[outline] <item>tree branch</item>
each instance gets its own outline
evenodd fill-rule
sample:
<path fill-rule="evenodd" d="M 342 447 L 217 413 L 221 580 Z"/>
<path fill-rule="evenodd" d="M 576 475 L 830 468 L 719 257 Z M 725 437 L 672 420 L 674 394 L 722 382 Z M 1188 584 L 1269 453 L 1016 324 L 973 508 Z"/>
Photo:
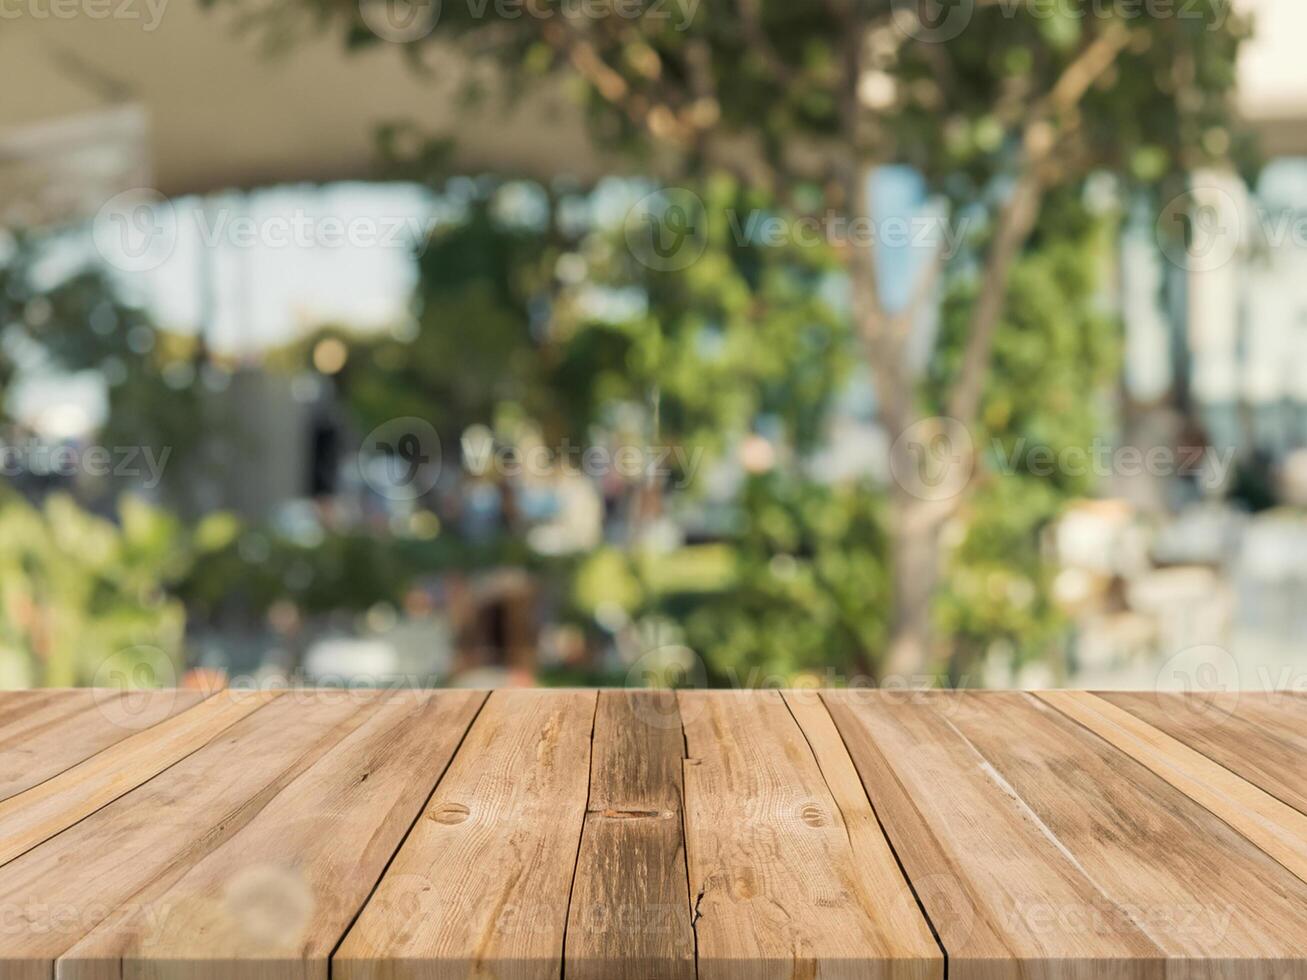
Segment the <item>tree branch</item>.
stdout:
<path fill-rule="evenodd" d="M 1035 226 L 1046 184 L 1046 165 L 1060 145 L 1055 122 L 1075 109 L 1094 83 L 1108 70 L 1129 43 L 1130 33 L 1121 23 L 1113 22 L 1068 65 L 1046 96 L 1033 107 L 1023 128 L 1021 153 L 1022 161 L 1013 189 L 998 214 L 994 235 L 985 263 L 981 288 L 971 313 L 962 366 L 948 401 L 948 415 L 969 427 L 976 421 L 989 366 L 994 338 L 1003 309 L 1009 275 L 1014 260 Z"/>
<path fill-rule="evenodd" d="M 781 85 L 788 86 L 794 82 L 794 74 L 778 53 L 767 36 L 762 24 L 758 0 L 736 0 L 745 39 L 749 45 L 759 56 Z"/>
<path fill-rule="evenodd" d="M 980 290 L 972 309 L 962 366 L 948 402 L 948 415 L 969 428 L 977 417 L 984 384 L 987 378 L 993 342 L 1006 296 L 1008 275 L 1014 260 L 1034 226 L 1042 198 L 1043 186 L 1034 169 L 1028 166 L 1000 210 L 993 239 L 985 263 Z"/>

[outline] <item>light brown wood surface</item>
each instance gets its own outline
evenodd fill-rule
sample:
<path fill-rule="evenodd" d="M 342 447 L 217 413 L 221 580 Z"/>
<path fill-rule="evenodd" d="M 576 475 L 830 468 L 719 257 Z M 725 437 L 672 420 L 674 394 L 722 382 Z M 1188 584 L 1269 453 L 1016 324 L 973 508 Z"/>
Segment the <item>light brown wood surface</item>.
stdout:
<path fill-rule="evenodd" d="M 589 800 L 575 872 L 566 933 L 565 973 L 571 980 L 689 980 L 695 975 L 695 950 L 683 840 L 682 781 L 684 742 L 674 693 L 606 691 L 599 694 L 592 749 Z"/>
<path fill-rule="evenodd" d="M 862 863 L 876 856 L 856 853 L 848 827 L 812 750 L 780 693 L 773 692 L 681 693 L 680 700 L 689 757 L 685 769 L 686 842 L 698 941 L 699 976 L 705 980 L 838 975 L 885 976 L 929 976 L 938 966 L 938 947 L 923 942 L 918 949 L 904 948 L 891 926 L 895 896 L 874 897 L 865 893 Z"/>
<path fill-rule="evenodd" d="M 0 801 L 23 792 L 129 736 L 196 705 L 204 696 L 195 691 L 125 691 L 94 689 L 65 689 L 25 693 L 0 691 Z"/>
<path fill-rule="evenodd" d="M 1184 696 L 1135 693 L 1101 693 L 1097 696 L 1131 713 L 1299 811 L 1307 815 L 1307 768 L 1302 761 L 1307 754 L 1307 698 L 1285 694 L 1241 692 L 1208 696 Z"/>
<path fill-rule="evenodd" d="M 998 977 L 1081 977 L 1118 978 L 1150 976 L 1144 964 L 1166 955 L 1144 931 L 1118 910 L 1085 870 L 953 722 L 962 698 L 914 693 L 840 692 L 823 696 L 916 893 L 947 954 L 950 980 Z M 1093 928 L 1059 928 L 1048 919 L 1092 917 Z"/>
<path fill-rule="evenodd" d="M 150 779 L 208 743 L 211 739 L 267 702 L 270 694 L 222 692 L 148 729 L 134 733 L 72 767 L 0 803 L 0 865 L 6 863 Z"/>
<path fill-rule="evenodd" d="M 800 980 L 892 977 L 907 980 L 1307 980 L 1307 882 L 1304 878 L 1307 698 L 1295 694 L 1194 696 L 1060 693 L 505 691 L 376 692 L 292 691 L 279 695 L 151 695 L 127 704 L 112 692 L 0 693 L 0 833 L 0 980 L 545 980 Z"/>
<path fill-rule="evenodd" d="M 1220 818 L 1299 878 L 1307 884 L 1307 817 L 1213 760 L 1113 704 L 1092 694 L 1079 692 L 1045 692 L 1038 697 L 1155 774 L 1171 786 Z"/>
<path fill-rule="evenodd" d="M 327 978 L 329 958 L 439 780 L 486 695 L 449 690 L 438 694 L 350 695 L 362 708 L 343 727 L 349 732 L 300 773 L 246 823 L 165 886 L 137 892 L 132 908 L 106 920 L 58 960 L 60 980 L 130 980 L 164 977 L 191 980 L 225 980 L 230 976 Z M 339 710 L 319 704 L 303 707 L 296 714 Z"/>
<path fill-rule="evenodd" d="M 1110 742 L 1088 737 L 1071 711 L 1052 711 L 1032 695 L 1003 695 L 995 698 L 964 697 L 954 722 L 1113 903 L 1127 913 L 1173 961 L 1168 976 L 1259 977 L 1282 970 L 1278 963 L 1294 954 L 1307 930 L 1307 882 L 1300 881 L 1247 838 L 1248 824 L 1227 822 L 1230 812 L 1218 814 L 1186 795 L 1142 762 L 1126 760 Z"/>
<path fill-rule="evenodd" d="M 307 713 L 289 699 L 265 701 L 214 736 L 207 745 L 0 868 L 0 907 L 6 923 L 0 950 L 0 974 L 5 980 L 50 979 L 55 961 L 110 916 L 150 907 L 137 905 L 137 896 L 147 890 L 163 890 L 192 864 L 236 833 L 293 779 L 354 729 L 362 719 L 358 705 L 343 703 Z"/>
<path fill-rule="evenodd" d="M 557 978 L 561 967 L 568 906 L 588 796 L 591 741 L 598 697 L 594 692 L 501 691 L 491 695 L 446 776 L 334 958 L 333 976 L 341 980 L 368 978 L 439 980 L 485 975 L 507 978 Z"/>

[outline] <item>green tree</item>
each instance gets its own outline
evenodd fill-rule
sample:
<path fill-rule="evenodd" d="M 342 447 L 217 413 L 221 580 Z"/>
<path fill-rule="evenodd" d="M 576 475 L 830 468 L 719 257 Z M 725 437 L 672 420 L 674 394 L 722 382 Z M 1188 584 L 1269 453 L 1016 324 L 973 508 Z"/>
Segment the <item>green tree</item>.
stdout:
<path fill-rule="evenodd" d="M 194 339 L 160 331 L 144 310 L 124 301 L 114 281 L 103 267 L 88 261 L 53 281 L 41 265 L 56 245 L 67 245 L 72 233 L 58 228 L 44 233 L 26 232 L 13 239 L 7 255 L 0 252 L 0 330 L 6 343 L 0 345 L 0 420 L 9 386 L 25 371 L 70 374 L 95 370 L 107 386 L 107 416 L 99 437 L 106 447 L 148 447 L 156 459 L 167 460 L 165 489 L 176 490 L 171 478 L 185 472 L 189 477 L 200 463 L 196 450 L 203 427 L 203 391 L 198 382 L 198 348 Z M 98 489 L 112 497 L 111 487 Z"/>
<path fill-rule="evenodd" d="M 1114 216 L 1091 214 L 1082 197 L 1062 189 L 1050 200 L 1024 253 L 1014 263 L 1004 315 L 995 333 L 993 368 L 982 399 L 976 438 L 987 463 L 971 495 L 946 528 L 941 592 L 934 610 L 939 632 L 951 638 L 950 682 L 972 685 L 986 657 L 996 646 L 1006 651 L 1013 666 L 1047 657 L 1058 648 L 1067 626 L 1051 597 L 1051 571 L 1044 555 L 1042 535 L 1070 499 L 1092 493 L 1094 476 L 1089 470 L 1048 469 L 1041 460 L 1077 449 L 1087 456 L 1096 438 L 1111 425 L 1103 397 L 1119 371 L 1120 327 L 1100 303 L 1101 273 L 1113 254 Z M 963 284 L 945 300 L 939 355 L 926 386 L 928 399 L 943 399 L 954 362 L 965 349 L 972 284 Z"/>
<path fill-rule="evenodd" d="M 185 568 L 184 537 L 174 518 L 128 496 L 121 502 L 118 525 L 83 511 L 68 495 L 51 495 L 39 509 L 7 492 L 0 499 L 0 687 L 107 685 L 118 675 L 130 678 L 134 685 L 175 684 L 180 675 L 185 612 L 180 602 L 168 594 L 167 585 Z"/>
<path fill-rule="evenodd" d="M 769 191 L 792 213 L 829 213 L 876 226 L 867 180 L 877 168 L 896 162 L 914 167 L 949 205 L 953 220 L 985 227 L 984 248 L 955 264 L 933 259 L 903 308 L 887 303 L 875 247 L 846 247 L 842 258 L 852 285 L 852 319 L 865 347 L 882 418 L 894 440 L 934 432 L 919 376 L 908 355 L 909 338 L 939 274 L 972 281 L 965 342 L 939 402 L 947 416 L 969 431 L 977 428 L 1013 269 L 1049 195 L 1100 169 L 1152 186 L 1220 160 L 1237 144 L 1229 126 L 1235 55 L 1247 29 L 1225 0 L 1207 0 L 1144 11 L 1135 3 L 1089 6 L 1077 1 L 995 3 L 961 0 L 706 0 L 694 6 L 648 2 L 602 6 L 597 16 L 578 16 L 564 0 L 545 0 L 525 7 L 451 3 L 413 7 L 415 15 L 439 11 L 438 22 L 386 22 L 396 6 L 383 0 L 304 0 L 292 7 L 228 0 L 249 10 L 276 38 L 293 38 L 304 22 L 339 29 L 352 47 L 399 38 L 417 65 L 445 58 L 451 41 L 472 61 L 493 61 L 515 97 L 546 75 L 563 74 L 573 82 L 601 141 L 630 148 L 669 173 L 732 172 L 749 188 Z M 970 488 L 945 500 L 926 500 L 895 483 L 888 512 L 894 578 L 888 670 L 917 673 L 938 658 L 929 625 L 938 578 L 940 531 L 969 497 Z M 470 71 L 468 96 L 484 92 L 483 75 Z"/>
<path fill-rule="evenodd" d="M 744 188 L 727 174 L 698 188 L 713 205 L 700 259 L 686 270 L 659 272 L 645 267 L 623 246 L 623 222 L 594 216 L 597 192 L 592 188 L 561 194 L 529 181 L 458 181 L 461 215 L 436 229 L 419 257 L 419 283 L 414 300 L 417 329 L 405 337 L 357 337 L 341 384 L 363 427 L 410 415 L 429 419 L 449 448 L 471 424 L 491 424 L 506 411 L 537 426 L 549 446 L 586 444 L 592 426 L 614 426 L 614 407 L 635 408 L 645 416 L 643 436 L 668 447 L 719 449 L 764 414 L 781 419 L 788 441 L 810 448 L 849 363 L 848 329 L 823 291 L 839 267 L 830 250 L 773 247 L 737 241 L 726 215 L 764 206 L 767 198 Z M 316 336 L 296 345 L 289 357 L 296 366 L 309 365 Z M 606 193 L 630 202 L 650 188 L 629 182 Z"/>
<path fill-rule="evenodd" d="M 811 671 L 832 686 L 836 681 L 822 672 L 835 668 L 846 682 L 876 680 L 879 666 L 874 652 L 884 648 L 889 593 L 882 494 L 856 482 L 829 487 L 783 472 L 750 479 L 741 498 L 741 532 L 733 547 L 733 579 L 726 588 L 685 604 L 685 633 L 693 648 L 702 652 L 713 680 L 739 686 L 791 684 L 798 675 Z"/>

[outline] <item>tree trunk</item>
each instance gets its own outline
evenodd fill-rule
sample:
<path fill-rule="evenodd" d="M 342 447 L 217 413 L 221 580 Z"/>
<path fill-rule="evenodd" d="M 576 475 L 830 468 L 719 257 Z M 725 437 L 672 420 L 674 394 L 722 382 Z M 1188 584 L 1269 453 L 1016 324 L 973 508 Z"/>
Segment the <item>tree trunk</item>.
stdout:
<path fill-rule="evenodd" d="M 934 639 L 931 619 L 932 603 L 940 575 L 940 523 L 926 518 L 923 511 L 931 505 L 901 493 L 892 496 L 890 511 L 890 572 L 892 595 L 889 642 L 882 668 L 882 679 L 917 686 L 928 684 L 928 673 L 934 661 Z"/>

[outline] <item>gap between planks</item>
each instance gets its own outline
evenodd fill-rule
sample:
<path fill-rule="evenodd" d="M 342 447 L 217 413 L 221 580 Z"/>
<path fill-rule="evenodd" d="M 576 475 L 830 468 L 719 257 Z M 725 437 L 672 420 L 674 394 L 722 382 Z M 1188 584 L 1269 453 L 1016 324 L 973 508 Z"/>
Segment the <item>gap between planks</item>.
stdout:
<path fill-rule="evenodd" d="M 1096 695 L 1084 692 L 1048 691 L 1033 695 L 1139 763 L 1208 810 L 1307 884 L 1307 816 L 1222 765 L 1124 709 Z"/>
<path fill-rule="evenodd" d="M 0 867 L 70 828 L 199 750 L 221 733 L 274 699 L 278 692 L 244 692 L 237 694 L 224 690 L 175 715 L 127 737 L 25 791 L 0 802 Z"/>

